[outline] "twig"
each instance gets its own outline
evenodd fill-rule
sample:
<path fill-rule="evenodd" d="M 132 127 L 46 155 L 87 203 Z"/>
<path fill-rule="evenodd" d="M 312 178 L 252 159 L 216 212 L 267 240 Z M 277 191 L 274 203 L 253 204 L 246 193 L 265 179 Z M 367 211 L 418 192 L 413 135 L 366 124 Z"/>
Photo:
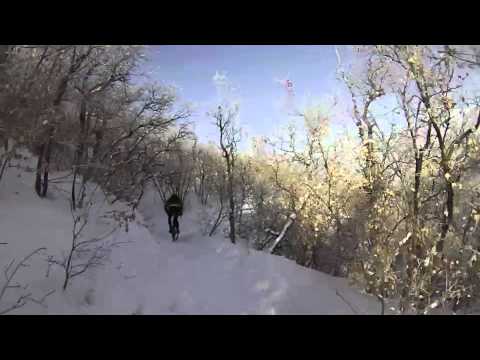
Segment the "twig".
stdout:
<path fill-rule="evenodd" d="M 45 250 L 47 249 L 43 247 L 35 250 L 31 253 L 26 256 L 15 266 L 11 272 L 10 271 L 14 263 L 14 259 L 6 266 L 4 270 L 4 274 L 6 281 L 2 287 L 0 291 L 0 301 L 8 289 L 16 288 L 20 288 L 24 289 L 28 288 L 28 285 L 22 287 L 20 284 L 11 285 L 12 280 L 18 271 L 21 267 L 28 267 L 29 265 L 27 262 L 30 258 L 41 251 Z M 45 299 L 56 291 L 52 290 L 41 298 L 37 299 L 31 296 L 31 293 L 23 294 L 18 298 L 14 304 L 9 307 L 0 311 L 0 315 L 2 315 L 24 306 L 29 302 L 33 302 L 39 305 L 44 306 Z"/>
<path fill-rule="evenodd" d="M 28 295 L 28 300 L 37 304 L 41 306 L 46 308 L 46 306 L 44 303 L 47 297 L 51 295 L 57 291 L 54 289 L 52 289 L 52 290 L 45 294 L 42 298 L 38 299 L 38 300 L 29 296 Z"/>
<path fill-rule="evenodd" d="M 347 304 L 354 314 L 358 314 L 358 310 L 357 312 L 355 309 L 351 303 L 346 300 L 336 288 L 336 295 L 340 298 Z"/>
<path fill-rule="evenodd" d="M 33 256 L 41 251 L 47 250 L 45 249 L 47 248 L 43 247 L 35 250 L 33 252 L 26 256 L 18 263 L 10 274 L 8 273 L 10 269 L 14 263 L 14 259 L 11 261 L 9 265 L 5 268 L 4 273 L 6 280 L 6 281 L 0 290 L 0 299 L 2 299 L 7 289 L 12 287 L 10 284 L 15 275 L 20 268 L 25 266 L 25 262 L 27 261 Z"/>
<path fill-rule="evenodd" d="M 20 296 L 15 303 L 11 306 L 5 309 L 0 311 L 0 315 L 3 315 L 14 310 L 24 306 L 29 301 L 37 304 L 45 308 L 47 307 L 44 303 L 47 297 L 54 293 L 55 291 L 56 290 L 52 290 L 46 294 L 40 299 L 36 299 L 32 297 L 31 298 L 31 293 L 24 295 Z"/>

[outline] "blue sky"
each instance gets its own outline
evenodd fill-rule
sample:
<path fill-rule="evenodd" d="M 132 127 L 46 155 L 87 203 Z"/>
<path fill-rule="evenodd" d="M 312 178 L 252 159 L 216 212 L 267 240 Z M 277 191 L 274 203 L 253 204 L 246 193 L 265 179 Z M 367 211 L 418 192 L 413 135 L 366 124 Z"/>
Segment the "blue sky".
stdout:
<path fill-rule="evenodd" d="M 281 124 L 286 124 L 288 115 L 281 109 L 286 97 L 286 90 L 278 83 L 274 81 L 275 78 L 284 79 L 288 76 L 293 81 L 295 94 L 295 102 L 301 106 L 309 96 L 315 101 L 334 94 L 339 89 L 339 84 L 335 78 L 336 59 L 334 47 L 330 45 L 312 45 L 308 46 L 290 45 L 277 46 L 259 45 L 190 45 L 149 46 L 147 54 L 150 60 L 143 69 L 151 80 L 176 86 L 178 88 L 181 102 L 190 102 L 195 104 L 195 112 L 192 119 L 195 123 L 195 130 L 201 141 L 216 140 L 216 130 L 211 124 L 212 120 L 205 115 L 207 111 L 214 108 L 218 101 L 217 90 L 212 79 L 216 72 L 225 72 L 231 84 L 236 88 L 235 96 L 240 102 L 240 122 L 248 136 L 269 135 Z"/>
<path fill-rule="evenodd" d="M 233 95 L 240 103 L 240 124 L 248 136 L 272 136 L 280 126 L 285 126 L 290 119 L 282 107 L 285 102 L 286 90 L 274 80 L 288 78 L 294 83 L 295 103 L 302 109 L 309 98 L 313 104 L 330 104 L 333 96 L 338 98 L 339 102 L 333 112 L 332 124 L 333 135 L 347 128 L 353 129 L 350 100 L 344 85 L 336 79 L 336 56 L 334 46 L 330 45 L 204 45 L 175 45 L 161 46 L 148 46 L 147 51 L 148 62 L 144 64 L 142 71 L 147 73 L 147 80 L 177 86 L 180 103 L 193 103 L 195 110 L 191 119 L 195 125 L 195 131 L 201 142 L 217 141 L 217 131 L 212 124 L 213 120 L 206 115 L 207 111 L 214 110 L 219 103 L 218 93 L 213 78 L 216 72 L 224 72 L 230 82 L 236 89 Z M 395 99 L 390 98 L 375 106 L 380 125 L 387 131 L 393 118 L 383 115 L 395 106 Z M 471 89 L 478 89 L 480 74 L 474 74 L 465 85 Z M 348 51 L 340 47 L 343 61 L 348 62 Z M 242 145 L 243 150 L 248 144 L 248 139 Z M 353 63 L 359 62 L 352 57 Z"/>

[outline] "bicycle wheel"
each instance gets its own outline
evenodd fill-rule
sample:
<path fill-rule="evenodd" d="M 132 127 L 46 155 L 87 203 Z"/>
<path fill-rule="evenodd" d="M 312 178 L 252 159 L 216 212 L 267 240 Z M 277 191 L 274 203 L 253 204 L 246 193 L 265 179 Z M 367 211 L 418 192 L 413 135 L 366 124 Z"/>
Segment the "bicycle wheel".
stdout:
<path fill-rule="evenodd" d="M 177 240 L 179 235 L 179 231 L 177 227 L 174 227 L 172 233 L 172 241 L 176 241 Z"/>

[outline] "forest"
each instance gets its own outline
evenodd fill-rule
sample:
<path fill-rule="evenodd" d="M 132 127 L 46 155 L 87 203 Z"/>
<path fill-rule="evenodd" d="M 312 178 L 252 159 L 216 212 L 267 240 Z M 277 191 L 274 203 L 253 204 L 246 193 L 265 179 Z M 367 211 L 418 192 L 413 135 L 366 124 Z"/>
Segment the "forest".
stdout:
<path fill-rule="evenodd" d="M 61 269 L 60 290 L 67 291 L 79 277 L 104 264 L 113 248 L 127 246 L 109 237 L 117 229 L 129 230 L 143 201 L 153 193 L 164 201 L 172 193 L 195 199 L 205 209 L 197 231 L 207 238 L 223 234 L 231 244 L 244 244 L 250 249 L 286 258 L 301 266 L 347 280 L 377 301 L 383 315 L 391 305 L 400 313 L 428 314 L 436 308 L 455 313 L 475 306 L 480 296 L 480 158 L 480 100 L 477 83 L 471 79 L 480 71 L 480 46 L 381 45 L 344 47 L 351 55 L 350 60 L 337 52 L 336 77 L 348 96 L 342 113 L 351 130 L 331 137 L 338 114 L 316 104 L 291 112 L 289 125 L 281 135 L 246 138 L 237 120 L 243 105 L 227 101 L 216 104 L 207 115 L 216 132 L 216 141 L 201 142 L 191 121 L 193 109 L 179 101 L 175 89 L 168 85 L 135 81 L 142 63 L 149 61 L 145 45 L 1 45 L 0 52 L 0 186 L 15 168 L 28 152 L 33 164 L 21 169 L 31 174 L 30 192 L 43 202 L 49 202 L 60 181 L 69 206 L 67 210 L 72 222 L 62 255 L 45 253 L 45 248 L 37 248 L 18 263 L 2 257 L 3 274 L 0 278 L 0 313 L 10 313 L 30 302 L 47 303 L 49 290 L 37 296 L 19 291 L 13 283 L 23 264 L 38 255 L 48 267 Z M 117 225 L 100 236 L 88 235 L 88 228 L 100 195 L 111 205 L 121 203 L 122 209 L 103 214 Z M 0 229 L 0 253 L 12 243 Z M 240 142 L 248 143 L 247 150 L 241 149 Z M 40 217 L 42 208 L 34 210 Z"/>

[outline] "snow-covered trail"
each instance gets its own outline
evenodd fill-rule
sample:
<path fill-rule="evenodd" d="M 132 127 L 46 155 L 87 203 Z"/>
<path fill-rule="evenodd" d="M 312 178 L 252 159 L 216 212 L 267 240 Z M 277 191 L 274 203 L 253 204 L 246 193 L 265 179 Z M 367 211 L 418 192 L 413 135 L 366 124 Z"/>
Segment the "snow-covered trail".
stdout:
<path fill-rule="evenodd" d="M 380 304 L 372 298 L 364 296 L 349 287 L 346 280 L 333 278 L 322 273 L 304 268 L 287 259 L 247 249 L 241 245 L 232 245 L 222 234 L 212 237 L 204 236 L 200 233 L 199 214 L 200 209 L 194 204 L 187 208 L 180 222 L 181 233 L 177 242 L 172 243 L 168 230 L 166 216 L 160 203 L 154 193 L 146 197 L 140 209 L 144 222 L 158 247 L 158 271 L 160 278 L 154 280 L 160 284 L 167 284 L 171 295 L 167 309 L 174 313 L 223 314 L 329 314 L 378 313 Z M 148 313 L 149 307 L 143 308 Z M 350 304 L 345 303 L 342 297 Z"/>
<path fill-rule="evenodd" d="M 201 234 L 199 220 L 200 208 L 194 204 L 187 208 L 180 222 L 181 235 L 174 244 L 168 232 L 167 219 L 157 195 L 150 191 L 143 200 L 136 220 L 130 224 L 128 233 L 121 231 L 113 235 L 119 240 L 131 242 L 114 250 L 108 263 L 103 268 L 97 268 L 74 280 L 66 292 L 61 292 L 62 276 L 61 268 L 46 277 L 46 262 L 38 258 L 32 262 L 32 267 L 21 271 L 19 279 L 29 284 L 32 291 L 57 290 L 47 301 L 48 308 L 30 304 L 14 312 L 20 314 L 261 314 L 379 314 L 380 306 L 376 299 L 363 295 L 349 286 L 345 279 L 334 278 L 319 272 L 304 268 L 285 258 L 247 249 L 241 245 L 232 245 L 221 234 L 210 238 Z M 10 169 L 0 187 L 0 242 L 10 243 L 0 249 L 0 267 L 13 257 L 17 258 L 40 246 L 46 246 L 50 254 L 57 254 L 68 248 L 71 240 L 71 216 L 68 205 L 68 194 L 59 187 L 51 186 L 49 199 L 39 199 L 33 191 L 33 173 L 26 173 L 20 169 Z M 103 233 L 108 226 L 98 217 L 93 232 Z"/>

